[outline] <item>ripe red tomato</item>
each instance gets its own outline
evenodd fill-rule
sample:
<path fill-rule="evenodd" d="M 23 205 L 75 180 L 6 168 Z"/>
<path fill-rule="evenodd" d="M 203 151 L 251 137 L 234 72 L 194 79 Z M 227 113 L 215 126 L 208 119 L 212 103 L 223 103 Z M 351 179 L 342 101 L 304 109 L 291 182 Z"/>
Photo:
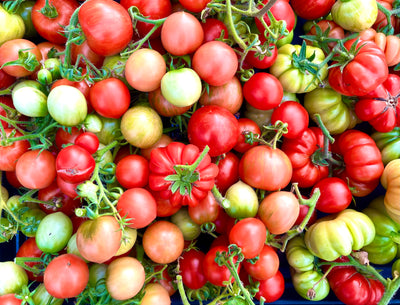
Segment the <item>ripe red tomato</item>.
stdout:
<path fill-rule="evenodd" d="M 188 206 L 188 213 L 190 217 L 196 224 L 201 225 L 207 223 L 214 222 L 217 218 L 220 210 L 220 206 L 210 190 L 207 195 L 204 199 L 200 200 L 196 206 Z"/>
<path fill-rule="evenodd" d="M 209 17 L 210 18 L 206 18 L 205 22 L 201 23 L 204 33 L 204 38 L 203 43 L 214 40 L 221 37 L 222 31 L 224 32 L 223 37 L 223 38 L 227 39 L 229 37 L 228 30 L 226 26 L 223 22 L 218 19 Z"/>
<path fill-rule="evenodd" d="M 179 0 L 179 2 L 183 7 L 191 12 L 195 13 L 199 13 L 200 12 L 204 9 L 211 0 Z"/>
<path fill-rule="evenodd" d="M 210 149 L 208 154 L 212 157 L 220 155 L 229 151 L 236 145 L 239 134 L 239 125 L 237 120 L 234 115 L 225 108 L 215 105 L 211 105 L 207 106 L 204 106 L 196 110 L 191 117 L 188 124 L 188 136 L 189 142 L 197 146 L 202 150 L 207 144 Z"/>
<path fill-rule="evenodd" d="M 336 0 L 315 0 L 311 1 L 297 0 L 291 0 L 290 3 L 294 11 L 299 17 L 310 20 L 319 18 L 328 15 L 332 7 Z"/>
<path fill-rule="evenodd" d="M 281 271 L 278 270 L 274 276 L 265 280 L 260 280 L 259 290 L 255 296 L 256 300 L 260 300 L 262 296 L 266 302 L 271 303 L 276 301 L 281 298 L 285 290 L 285 285 L 284 278 L 281 272 Z"/>
<path fill-rule="evenodd" d="M 284 20 L 286 23 L 286 29 L 290 32 L 292 31 L 295 25 L 296 21 L 296 16 L 291 6 L 287 0 L 279 0 L 274 3 L 270 10 L 276 20 Z M 255 23 L 260 33 L 264 33 L 265 29 L 261 21 L 255 18 Z M 264 21 L 267 23 L 268 27 L 271 23 L 271 22 L 266 12 L 263 17 Z M 268 0 L 264 0 L 261 2 L 265 5 L 270 1 Z"/>
<path fill-rule="evenodd" d="M 22 304 L 22 300 L 16 297 L 14 293 L 9 293 L 11 294 L 7 294 L 0 296 L 0 303 L 3 305 L 20 305 Z"/>
<path fill-rule="evenodd" d="M 94 154 L 98 149 L 100 144 L 97 135 L 91 132 L 82 132 L 84 133 L 78 135 L 74 142 L 77 145 L 87 150 L 90 154 Z"/>
<path fill-rule="evenodd" d="M 149 93 L 148 95 L 150 106 L 158 112 L 161 116 L 168 117 L 172 117 L 184 114 L 185 113 L 191 108 L 191 105 L 187 106 L 183 106 L 181 107 L 174 105 L 171 103 L 162 95 L 161 89 L 160 87 L 155 90 L 150 92 Z"/>
<path fill-rule="evenodd" d="M 27 152 L 30 147 L 30 143 L 26 140 L 14 141 L 11 145 L 4 146 L 0 145 L 0 170 L 5 171 L 15 171 L 16 167 L 17 161 L 25 152 Z M 6 136 L 10 136 L 14 130 L 9 128 L 4 129 Z M 23 135 L 19 131 L 15 131 L 13 138 L 14 137 L 19 137 Z M 1 133 L 0 138 L 3 138 Z"/>
<path fill-rule="evenodd" d="M 71 44 L 71 60 L 72 64 L 77 64 L 78 60 L 79 60 L 78 66 L 84 68 L 86 68 L 86 60 L 83 59 L 82 56 L 85 58 L 97 68 L 101 68 L 103 64 L 105 57 L 94 52 L 89 46 L 87 40 L 86 40 L 81 44 L 79 45 L 75 44 Z"/>
<path fill-rule="evenodd" d="M 252 106 L 257 109 L 262 110 L 268 110 L 272 109 L 276 107 L 281 103 L 283 96 L 283 88 L 281 84 L 277 78 L 271 74 L 264 72 L 258 72 L 253 75 L 243 86 L 243 94 L 246 101 Z"/>
<path fill-rule="evenodd" d="M 284 137 L 294 139 L 292 138 L 297 138 L 308 128 L 309 122 L 309 115 L 306 109 L 300 103 L 293 101 L 286 101 L 275 108 L 271 116 L 271 124 L 274 124 L 278 121 L 288 124 L 287 128 L 288 132 L 283 135 Z"/>
<path fill-rule="evenodd" d="M 278 54 L 278 49 L 276 45 L 271 43 L 269 46 L 269 50 L 270 54 L 257 55 L 256 51 L 250 50 L 246 56 L 245 59 L 245 63 L 246 63 L 255 68 L 260 69 L 266 69 L 272 66 L 276 59 Z M 266 39 L 262 36 L 259 37 L 261 43 L 264 43 Z"/>
<path fill-rule="evenodd" d="M 117 164 L 115 173 L 117 181 L 125 188 L 130 189 L 128 188 L 142 187 L 146 186 L 148 182 L 149 172 L 149 163 L 147 159 L 140 155 L 128 155 L 120 160 Z"/>
<path fill-rule="evenodd" d="M 30 237 L 25 241 L 22 244 L 19 248 L 16 254 L 16 257 L 24 257 L 39 258 L 44 253 L 36 246 L 36 241 L 34 237 Z M 29 280 L 34 281 L 43 282 L 43 274 L 35 274 L 31 271 L 25 270 L 28 276 Z M 37 262 L 26 262 L 26 263 L 29 267 L 33 267 L 35 265 L 40 264 Z"/>
<path fill-rule="evenodd" d="M 76 127 L 74 127 L 66 129 L 60 127 L 60 128 L 57 129 L 55 136 L 55 141 L 56 147 L 60 150 L 62 149 L 64 145 L 70 144 L 74 144 L 76 138 L 82 133 L 83 133 L 83 130 Z"/>
<path fill-rule="evenodd" d="M 205 254 L 199 250 L 191 249 L 191 250 L 184 252 L 179 260 L 180 273 L 182 277 L 183 284 L 190 289 L 199 289 L 205 285 L 207 281 L 207 279 L 203 271 L 203 263 L 205 256 Z"/>
<path fill-rule="evenodd" d="M 246 133 L 250 132 L 256 135 L 261 135 L 261 131 L 259 125 L 258 127 L 257 123 L 252 120 L 248 118 L 239 118 L 238 120 L 240 133 L 236 144 L 233 149 L 240 153 L 243 153 L 248 150 L 252 147 L 256 146 L 260 143 L 256 141 L 255 140 L 253 144 L 246 143 Z"/>
<path fill-rule="evenodd" d="M 258 280 L 265 280 L 272 277 L 277 273 L 279 269 L 280 263 L 279 257 L 276 251 L 270 246 L 265 243 L 262 249 L 258 256 L 259 256 L 258 260 L 253 263 L 245 260 L 243 263 L 244 268 L 250 276 Z"/>
<path fill-rule="evenodd" d="M 221 193 L 225 194 L 226 190 L 233 184 L 239 180 L 239 165 L 240 159 L 234 153 L 230 151 L 230 152 L 218 157 L 216 162 L 218 166 L 219 171 L 215 179 L 215 184 Z"/>

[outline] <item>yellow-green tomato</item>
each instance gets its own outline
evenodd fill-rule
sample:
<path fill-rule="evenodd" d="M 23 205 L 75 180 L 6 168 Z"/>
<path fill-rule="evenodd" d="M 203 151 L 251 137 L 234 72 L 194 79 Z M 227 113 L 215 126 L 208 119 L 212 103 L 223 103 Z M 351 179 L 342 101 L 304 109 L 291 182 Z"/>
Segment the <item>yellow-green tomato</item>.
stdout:
<path fill-rule="evenodd" d="M 200 225 L 199 225 L 193 221 L 189 215 L 187 207 L 181 207 L 176 213 L 171 216 L 171 222 L 178 226 L 179 228 L 182 232 L 184 239 L 184 240 L 189 241 L 196 239 L 201 234 L 201 230 Z"/>
<path fill-rule="evenodd" d="M 42 89 L 42 85 L 35 81 L 31 80 L 26 80 L 19 83 L 13 88 L 12 93 L 12 97 L 14 106 L 17 111 L 26 116 L 31 117 L 43 117 L 48 114 L 47 97 Z"/>
<path fill-rule="evenodd" d="M 28 284 L 28 278 L 27 274 L 23 268 L 11 261 L 6 261 L 4 262 L 0 262 L 0 295 L 10 294 L 11 293 L 20 293 L 23 287 Z"/>
<path fill-rule="evenodd" d="M 82 123 L 85 119 L 87 114 L 87 103 L 85 97 L 80 90 L 74 87 L 66 85 L 62 85 L 56 87 L 50 91 L 47 101 L 48 111 L 52 118 L 60 124 L 69 127 L 75 126 Z"/>
<path fill-rule="evenodd" d="M 378 9 L 376 0 L 337 0 L 331 9 L 331 13 L 333 20 L 339 25 L 346 30 L 353 32 L 360 32 L 371 27 L 375 23 L 378 13 Z"/>
<path fill-rule="evenodd" d="M 319 301 L 325 299 L 328 295 L 330 291 L 330 287 L 328 281 L 325 277 L 323 279 L 323 274 L 315 270 L 310 270 L 305 272 L 297 273 L 292 274 L 292 279 L 293 285 L 297 293 L 302 297 L 309 300 L 315 301 Z M 311 288 L 315 294 L 310 294 Z"/>
<path fill-rule="evenodd" d="M 197 73 L 193 69 L 187 68 L 180 68 L 182 69 L 172 70 L 166 73 L 163 77 L 161 81 L 161 92 L 167 101 L 176 106 L 181 107 L 193 105 L 194 103 L 198 101 L 201 95 L 202 87 L 201 80 Z"/>
<path fill-rule="evenodd" d="M 227 189 L 225 196 L 229 201 L 230 203 L 229 207 L 225 208 L 226 213 L 230 216 L 234 218 L 240 218 L 255 217 L 257 214 L 259 203 L 257 195 L 254 189 L 250 186 L 242 181 L 238 181 Z"/>
<path fill-rule="evenodd" d="M 9 14 L 0 4 L 0 46 L 5 42 L 14 39 L 23 38 L 25 31 L 25 25 L 22 17 L 16 14 Z"/>
<path fill-rule="evenodd" d="M 141 105 L 136 105 L 129 109 L 124 114 L 121 119 L 121 131 L 124 138 L 132 145 L 141 149 L 148 148 L 152 146 L 161 138 L 163 131 L 163 126 L 161 118 L 157 112 L 150 107 Z"/>

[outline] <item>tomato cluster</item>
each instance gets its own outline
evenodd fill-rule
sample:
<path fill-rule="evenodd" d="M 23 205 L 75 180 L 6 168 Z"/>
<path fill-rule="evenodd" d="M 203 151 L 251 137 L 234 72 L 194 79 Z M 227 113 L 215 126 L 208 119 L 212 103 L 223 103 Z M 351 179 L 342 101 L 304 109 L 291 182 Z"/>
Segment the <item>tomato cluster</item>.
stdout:
<path fill-rule="evenodd" d="M 388 304 L 399 288 L 400 200 L 400 151 L 398 141 L 400 126 L 400 24 L 398 0 L 265 0 L 261 1 L 207 0 L 17 0 L 0 2 L 0 238 L 2 252 L 11 241 L 17 244 L 16 258 L 0 262 L 0 304 L 136 304 L 207 303 L 252 304 L 286 299 L 289 280 L 300 299 L 318 301 L 327 298 L 331 290 L 343 304 Z M 392 267 L 393 279 L 380 273 L 381 266 Z M 291 278 L 283 277 L 288 268 Z"/>

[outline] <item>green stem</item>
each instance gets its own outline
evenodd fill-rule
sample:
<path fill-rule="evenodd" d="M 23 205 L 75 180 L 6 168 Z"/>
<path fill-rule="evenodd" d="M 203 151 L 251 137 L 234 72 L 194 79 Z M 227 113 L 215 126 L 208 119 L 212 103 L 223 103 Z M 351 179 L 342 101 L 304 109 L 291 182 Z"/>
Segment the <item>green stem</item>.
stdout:
<path fill-rule="evenodd" d="M 253 15 L 249 15 L 249 16 L 257 18 L 262 18 L 272 7 L 277 1 L 278 0 L 270 0 L 265 6 L 256 13 Z"/>
<path fill-rule="evenodd" d="M 42 261 L 41 257 L 15 257 L 14 259 L 14 263 L 18 265 L 24 269 L 31 272 L 35 274 L 37 274 L 43 271 L 46 268 L 40 269 L 28 266 L 26 263 L 29 262 L 43 263 L 43 259 Z"/>
<path fill-rule="evenodd" d="M 230 208 L 230 203 L 229 199 L 228 199 L 223 196 L 222 195 L 216 186 L 215 184 L 211 190 L 216 200 L 220 205 L 222 208 L 226 209 Z"/>
<path fill-rule="evenodd" d="M 181 275 L 177 275 L 176 277 L 176 281 L 178 289 L 183 305 L 190 305 L 190 303 L 186 295 L 186 293 L 183 284 L 182 280 L 182 276 Z"/>
<path fill-rule="evenodd" d="M 236 30 L 233 20 L 232 11 L 232 7 L 231 2 L 232 1 L 228 0 L 226 2 L 226 12 L 227 20 L 226 25 L 228 29 L 228 31 L 232 36 L 234 40 L 239 46 L 241 49 L 246 50 L 247 48 L 247 46 L 245 42 L 241 39 Z"/>
<path fill-rule="evenodd" d="M 45 5 L 41 8 L 40 13 L 46 17 L 52 19 L 58 17 L 58 13 L 56 8 L 55 6 L 50 4 L 49 1 L 50 0 L 45 0 Z"/>
<path fill-rule="evenodd" d="M 400 277 L 395 278 L 397 279 L 387 281 L 387 285 L 383 296 L 378 305 L 385 305 L 389 304 L 400 287 Z"/>

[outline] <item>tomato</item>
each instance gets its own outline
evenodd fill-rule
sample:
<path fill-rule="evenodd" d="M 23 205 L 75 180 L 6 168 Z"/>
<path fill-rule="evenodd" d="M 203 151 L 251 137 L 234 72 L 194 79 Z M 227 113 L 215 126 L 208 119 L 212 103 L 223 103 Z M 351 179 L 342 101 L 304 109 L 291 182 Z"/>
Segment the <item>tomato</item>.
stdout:
<path fill-rule="evenodd" d="M 166 51 L 173 55 L 180 56 L 192 53 L 203 43 L 204 33 L 200 21 L 190 13 L 182 11 L 178 12 L 175 12 L 169 15 L 163 24 L 161 31 L 161 38 L 162 44 Z"/>
<path fill-rule="evenodd" d="M 215 40 L 221 36 L 223 30 L 223 38 L 227 39 L 229 36 L 228 30 L 225 24 L 220 20 L 216 18 L 209 17 L 204 20 L 206 21 L 201 23 L 203 30 L 204 34 L 204 38 L 203 43 Z"/>
<path fill-rule="evenodd" d="M 34 237 L 32 237 L 25 240 L 19 248 L 16 254 L 16 257 L 32 257 L 40 258 L 43 253 L 43 251 L 38 248 Z M 37 274 L 27 270 L 25 270 L 27 274 L 30 281 L 35 281 L 42 282 L 43 280 L 43 274 Z M 29 266 L 29 267 L 33 267 L 39 263 L 33 262 L 26 262 L 25 264 Z"/>
<path fill-rule="evenodd" d="M 148 96 L 151 107 L 156 110 L 159 115 L 166 117 L 172 117 L 181 115 L 187 112 L 191 107 L 191 105 L 185 106 L 177 106 L 168 101 L 162 94 L 161 89 L 161 88 L 156 89 L 156 90 L 149 92 Z"/>
<path fill-rule="evenodd" d="M 103 56 L 108 56 L 116 54 L 122 51 L 129 43 L 133 36 L 133 31 L 132 22 L 130 16 L 124 7 L 116 1 L 108 0 L 101 0 L 99 1 L 83 3 L 80 7 L 78 15 L 79 23 L 86 38 L 88 43 L 88 46 L 96 53 Z"/>
<path fill-rule="evenodd" d="M 348 207 L 352 201 L 352 194 L 348 186 L 345 181 L 339 178 L 335 177 L 328 177 L 323 179 L 322 179 L 315 184 L 311 193 L 317 188 L 319 188 L 321 193 L 316 205 L 316 210 L 326 213 L 336 213 L 341 211 Z"/>
<path fill-rule="evenodd" d="M 291 6 L 288 1 L 284 0 L 279 0 L 271 7 L 270 11 L 273 15 L 276 20 L 282 20 L 286 22 L 286 28 L 288 32 L 291 32 L 295 26 L 296 22 L 296 17 L 294 12 Z M 261 21 L 256 18 L 255 23 L 260 33 L 264 33 L 265 29 Z M 268 27 L 271 23 L 271 22 L 266 12 L 263 17 L 264 21 L 267 23 Z M 270 1 L 268 0 L 264 0 L 261 2 L 265 5 Z"/>
<path fill-rule="evenodd" d="M 0 303 L 4 305 L 20 305 L 22 304 L 22 300 L 16 297 L 14 293 L 9 293 L 11 294 L 5 294 L 0 296 Z"/>
<path fill-rule="evenodd" d="M 138 8 L 140 13 L 150 19 L 153 20 L 164 18 L 171 14 L 172 10 L 171 0 L 155 0 L 151 1 L 135 0 L 121 0 L 120 2 L 123 7 L 128 10 L 130 6 L 134 6 Z M 140 38 L 144 37 L 154 26 L 153 24 L 140 21 L 135 21 L 137 22 L 135 28 L 137 31 Z M 161 28 L 158 28 L 150 37 L 154 39 L 160 36 L 161 32 Z"/>
<path fill-rule="evenodd" d="M 2 141 L 0 148 L 0 156 L 1 154 L 0 163 L 0 170 L 5 171 L 15 171 L 17 162 L 20 157 L 30 148 L 30 143 L 26 140 L 21 140 L 10 143 L 12 144 L 3 143 L 4 139 L 3 138 L 3 133 L 1 133 L 0 137 Z M 6 128 L 4 130 L 7 137 L 20 137 L 23 135 L 18 131 L 12 129 Z"/>
<path fill-rule="evenodd" d="M 0 69 L 0 89 L 2 90 L 7 88 L 15 82 L 16 78 L 8 74 L 2 69 Z"/>
<path fill-rule="evenodd" d="M 141 149 L 141 155 L 147 159 L 148 160 L 150 159 L 151 151 L 156 148 L 159 147 L 164 147 L 168 145 L 168 144 L 172 142 L 172 138 L 168 135 L 166 134 L 162 134 L 161 138 L 154 144 L 151 147 L 147 148 Z"/>
<path fill-rule="evenodd" d="M 63 254 L 58 256 L 51 261 L 46 268 L 44 274 L 44 284 L 47 290 L 53 297 L 60 298 L 70 298 L 78 296 L 85 288 L 89 279 L 89 269 L 84 260 L 73 254 Z"/>
<path fill-rule="evenodd" d="M 123 115 L 121 119 L 121 131 L 124 138 L 132 145 L 142 149 L 144 148 L 148 148 L 155 144 L 161 137 L 163 132 L 163 124 L 161 119 L 157 112 L 150 107 L 146 106 L 139 105 L 135 105 L 126 111 Z"/>
<path fill-rule="evenodd" d="M 199 201 L 197 205 L 188 207 L 188 213 L 190 217 L 196 224 L 201 225 L 207 223 L 214 222 L 217 218 L 220 210 L 219 205 L 217 201 L 211 191 L 209 191 L 206 197 Z"/>
<path fill-rule="evenodd" d="M 294 11 L 299 17 L 310 20 L 317 19 L 324 16 L 328 15 L 332 7 L 336 0 L 325 0 L 311 1 L 291 0 L 290 3 Z"/>
<path fill-rule="evenodd" d="M 278 148 L 274 149 L 266 145 L 260 145 L 253 147 L 244 153 L 240 160 L 239 167 L 239 175 L 241 179 L 252 187 L 270 191 L 274 191 L 285 188 L 290 182 L 293 170 L 290 160 L 284 152 Z"/>
<path fill-rule="evenodd" d="M 240 109 L 243 103 L 243 97 L 242 86 L 238 78 L 235 76 L 225 84 L 221 86 L 209 86 L 209 89 L 204 91 L 199 99 L 199 103 L 204 106 L 207 105 L 218 105 L 228 109 L 231 113 L 236 114 Z"/>
<path fill-rule="evenodd" d="M 3 43 L 0 47 L 0 65 L 5 72 L 10 75 L 16 77 L 23 77 L 31 75 L 39 68 L 39 62 L 43 59 L 40 51 L 36 44 L 26 39 L 13 39 Z M 36 65 L 29 70 L 22 66 L 15 65 L 11 65 L 3 66 L 6 63 L 17 60 L 19 51 L 23 52 L 22 53 L 31 53 L 36 60 L 37 61 Z M 24 56 L 28 56 L 27 54 Z"/>
<path fill-rule="evenodd" d="M 211 0 L 179 0 L 179 2 L 183 7 L 191 12 L 196 13 L 198 13 L 205 9 L 207 5 Z"/>
<path fill-rule="evenodd" d="M 278 47 L 274 44 L 270 43 L 268 47 L 268 51 L 264 54 L 253 50 L 250 50 L 247 54 L 245 58 L 245 63 L 246 63 L 255 68 L 260 69 L 266 69 L 272 66 L 276 59 L 278 54 Z M 259 36 L 260 41 L 263 45 L 264 44 L 266 40 L 263 36 Z"/>
<path fill-rule="evenodd" d="M 258 280 L 265 280 L 272 277 L 277 273 L 279 269 L 280 263 L 279 257 L 276 251 L 270 245 L 264 244 L 262 249 L 258 256 L 258 259 L 254 263 L 246 260 L 242 263 L 244 268 L 250 276 Z"/>
<path fill-rule="evenodd" d="M 334 21 L 346 30 L 354 32 L 360 32 L 371 27 L 375 22 L 377 18 L 378 12 L 378 8 L 375 0 L 360 1 L 362 0 L 342 1 L 341 0 L 335 2 L 331 9 L 331 13 L 333 21 Z"/>
<path fill-rule="evenodd" d="M 345 37 L 344 29 L 333 21 L 331 20 L 322 19 L 310 28 L 308 35 L 312 35 L 316 36 L 317 34 L 317 28 L 321 29 L 323 33 L 327 31 L 328 31 L 327 35 L 323 35 L 328 37 L 329 38 L 338 39 L 344 39 Z M 337 43 L 336 41 L 332 41 L 327 43 L 329 49 L 333 49 L 336 45 Z M 324 48 L 323 49 L 324 51 L 328 51 Z"/>
<path fill-rule="evenodd" d="M 122 136 L 120 127 L 121 125 L 121 120 L 119 119 L 106 118 L 104 117 L 98 116 L 94 118 L 93 118 L 96 130 L 94 131 L 98 138 L 99 138 L 99 142 L 102 144 L 107 145 L 114 141 L 116 137 Z"/>
<path fill-rule="evenodd" d="M 236 145 L 239 134 L 239 125 L 237 120 L 234 115 L 225 108 L 215 105 L 211 105 L 207 106 L 204 106 L 196 110 L 191 117 L 188 124 L 188 136 L 189 142 L 197 146 L 202 150 L 207 144 L 210 149 L 208 154 L 212 157 L 220 155 L 229 151 Z M 220 133 L 222 129 L 224 132 Z"/>
<path fill-rule="evenodd" d="M 171 303 L 171 299 L 168 291 L 162 284 L 154 283 L 150 283 L 145 286 L 144 291 L 145 292 L 144 296 L 141 301 L 141 305 L 150 305 L 154 304 L 163 305 L 170 305 Z"/>
<path fill-rule="evenodd" d="M 53 0 L 46 5 L 51 5 L 51 9 L 44 12 L 46 3 L 46 0 L 35 1 L 35 4 L 32 9 L 32 14 L 31 16 L 33 25 L 40 36 L 49 41 L 53 43 L 59 44 L 63 44 L 68 40 L 64 35 L 64 29 L 69 23 L 71 17 L 75 10 L 79 7 L 79 3 L 75 0 L 70 0 L 66 1 L 60 0 Z"/>
<path fill-rule="evenodd" d="M 352 96 L 363 96 L 374 90 L 388 78 L 388 68 L 385 55 L 381 49 L 374 43 L 370 41 L 358 41 L 354 39 L 350 39 L 343 44 L 348 51 L 354 43 L 356 43 L 357 53 L 352 58 L 344 67 L 338 66 L 332 67 L 329 71 L 328 79 L 330 87 L 343 95 Z M 336 63 L 334 60 L 332 64 Z"/>
<path fill-rule="evenodd" d="M 46 289 L 44 284 L 42 283 L 35 288 L 34 293 L 32 297 L 34 304 L 39 305 L 46 305 L 50 303 L 51 301 L 51 305 L 62 305 L 64 301 L 64 299 L 55 298 L 51 295 L 50 295 Z"/>
<path fill-rule="evenodd" d="M 181 254 L 184 248 L 184 240 L 183 235 L 178 226 L 169 221 L 163 220 L 158 220 L 147 227 L 144 233 L 142 242 L 144 250 L 146 254 L 153 262 L 161 264 L 166 264 L 171 263 L 177 259 Z"/>
<path fill-rule="evenodd" d="M 55 142 L 56 146 L 59 150 L 63 148 L 63 146 L 70 144 L 74 144 L 75 140 L 83 131 L 82 129 L 79 129 L 75 126 L 71 128 L 65 129 L 61 127 L 57 129 L 55 136 Z"/>
<path fill-rule="evenodd" d="M 91 154 L 93 154 L 98 150 L 99 146 L 99 141 L 98 137 L 94 133 L 86 131 L 81 134 L 77 136 L 74 142 L 77 145 L 83 148 L 89 152 Z"/>
<path fill-rule="evenodd" d="M 47 187 L 52 183 L 56 176 L 55 158 L 52 153 L 47 150 L 30 150 L 21 155 L 17 162 L 15 170 L 16 170 L 16 174 L 19 181 L 24 187 L 32 189 L 39 189 Z"/>
<path fill-rule="evenodd" d="M 98 263 L 103 263 L 115 255 L 120 247 L 122 234 L 120 226 L 116 219 L 112 216 L 101 216 L 95 219 L 86 221 L 81 224 L 78 229 L 76 239 L 77 246 L 80 253 L 87 261 Z M 103 242 L 107 239 L 107 243 Z"/>
<path fill-rule="evenodd" d="M 71 44 L 71 63 L 75 65 L 78 65 L 79 67 L 86 68 L 86 64 L 88 61 L 92 64 L 97 68 L 101 68 L 103 64 L 105 57 L 94 52 L 89 46 L 87 40 L 86 40 L 81 44 L 79 45 L 75 44 Z"/>
<path fill-rule="evenodd" d="M 201 45 L 195 52 L 192 59 L 192 68 L 199 74 L 200 78 L 210 85 L 215 86 L 221 86 L 225 84 L 235 76 L 238 66 L 237 56 L 234 50 L 226 43 L 219 41 L 210 41 Z"/>
<path fill-rule="evenodd" d="M 240 163 L 239 157 L 234 154 L 235 153 L 231 152 L 231 151 L 221 156 L 217 157 L 216 163 L 217 163 L 219 169 L 218 174 L 215 179 L 215 184 L 220 192 L 224 194 L 229 187 L 233 184 L 239 180 L 239 161 Z"/>
<path fill-rule="evenodd" d="M 309 116 L 307 111 L 300 103 L 293 101 L 286 101 L 275 108 L 272 114 L 271 119 L 271 124 L 274 124 L 278 121 L 288 124 L 287 129 L 288 132 L 283 134 L 283 137 L 292 139 L 297 138 L 308 128 L 309 120 Z"/>
<path fill-rule="evenodd" d="M 146 186 L 148 182 L 149 172 L 149 163 L 147 159 L 142 156 L 138 155 L 128 155 L 120 160 L 117 164 L 115 175 L 118 182 L 125 188 L 130 189 L 128 188 L 142 187 Z"/>
<path fill-rule="evenodd" d="M 179 107 L 185 107 L 190 106 L 197 102 L 201 95 L 202 87 L 201 80 L 199 76 L 193 69 L 187 68 L 181 68 L 174 70 L 170 70 L 169 72 L 165 73 L 161 80 L 161 92 L 165 99 L 173 105 Z"/>
<path fill-rule="evenodd" d="M 151 190 L 151 192 L 156 201 L 157 207 L 157 217 L 166 217 L 171 216 L 177 212 L 182 207 L 179 205 L 173 205 L 168 198 L 163 198 L 161 192 L 158 192 Z"/>
<path fill-rule="evenodd" d="M 277 78 L 273 75 L 265 72 L 258 72 L 253 75 L 243 86 L 243 94 L 246 101 L 252 106 L 257 109 L 263 110 L 267 110 L 272 109 L 276 107 L 280 104 L 283 97 L 283 88 L 281 84 Z"/>
<path fill-rule="evenodd" d="M 122 217 L 127 217 L 127 225 L 132 228 L 136 228 L 138 229 L 143 228 L 147 226 L 156 218 L 157 214 L 156 201 L 150 192 L 143 188 L 130 188 L 123 193 L 119 198 L 116 207 Z"/>
<path fill-rule="evenodd" d="M 23 38 L 25 33 L 25 26 L 22 17 L 17 14 L 13 14 L 8 12 L 0 5 L 0 41 L 0 46 L 7 41 L 15 39 Z"/>
<path fill-rule="evenodd" d="M 106 287 L 112 298 L 119 300 L 126 300 L 133 297 L 139 293 L 143 286 L 145 281 L 145 272 L 144 268 L 140 262 L 136 258 L 130 257 L 122 257 L 111 262 L 107 269 L 106 276 Z"/>
<path fill-rule="evenodd" d="M 48 110 L 53 119 L 62 125 L 69 127 L 77 125 L 83 122 L 86 117 L 87 113 L 87 104 L 86 99 L 82 92 L 78 89 L 74 87 L 67 85 L 61 85 L 53 88 L 50 92 L 48 96 L 47 103 Z"/>
<path fill-rule="evenodd" d="M 193 221 L 188 212 L 188 207 L 181 207 L 177 212 L 172 215 L 171 216 L 170 221 L 176 225 L 177 225 L 180 230 L 182 233 L 185 241 L 192 241 L 196 239 L 200 236 L 201 232 L 201 227 L 194 221 Z"/>
<path fill-rule="evenodd" d="M 82 182 L 90 178 L 94 170 L 96 164 L 95 160 L 91 154 L 86 150 L 80 146 L 75 144 L 73 145 L 67 146 L 61 149 L 58 154 L 56 160 L 56 165 L 57 175 L 62 179 L 67 182 L 71 183 L 75 183 Z"/>
<path fill-rule="evenodd" d="M 259 205 L 257 194 L 253 188 L 249 185 L 240 180 L 228 187 L 224 197 L 229 200 L 229 206 L 224 208 L 226 213 L 231 217 L 239 219 L 241 218 L 254 217 L 256 216 Z"/>
<path fill-rule="evenodd" d="M 181 257 L 178 261 L 179 265 L 180 274 L 182 277 L 183 284 L 190 289 L 199 289 L 205 285 L 207 281 L 207 279 L 203 271 L 203 263 L 205 256 L 205 254 L 199 250 L 193 249 L 184 252 Z"/>
<path fill-rule="evenodd" d="M 160 87 L 162 77 L 163 77 L 166 72 L 166 64 L 164 59 L 161 54 L 157 51 L 152 49 L 146 48 L 141 48 L 141 49 L 134 51 L 129 57 L 126 63 L 125 68 L 125 77 L 127 81 L 133 88 L 143 92 L 149 92 L 155 90 Z"/>
<path fill-rule="evenodd" d="M 270 233 L 275 234 L 282 234 L 288 231 L 294 224 L 298 218 L 300 209 L 298 200 L 294 194 L 290 192 L 284 191 L 279 191 L 268 194 L 261 202 L 259 207 L 258 215 L 265 225 Z"/>
<path fill-rule="evenodd" d="M 128 87 L 120 80 L 116 78 L 110 77 L 97 82 L 90 88 L 89 95 L 90 102 L 94 109 L 97 113 L 104 117 L 117 119 L 121 117 L 128 109 L 130 105 L 131 96 Z"/>
<path fill-rule="evenodd" d="M 241 252 L 244 256 L 245 259 L 249 259 L 254 258 L 259 255 L 263 248 L 267 235 L 267 231 L 265 226 L 263 222 L 257 218 L 253 218 L 249 217 L 238 221 L 232 228 L 229 234 L 229 242 L 236 245 L 241 248 Z"/>
<path fill-rule="evenodd" d="M 0 263 L 0 271 L 1 269 L 0 278 L 0 296 L 13 293 L 17 293 L 21 292 L 24 286 L 28 285 L 28 277 L 24 269 L 12 261 L 4 261 Z"/>
<path fill-rule="evenodd" d="M 259 290 L 256 294 L 255 297 L 257 300 L 261 300 L 261 298 L 264 298 L 265 302 L 274 302 L 281 298 L 285 290 L 285 285 L 284 278 L 281 272 L 281 271 L 278 270 L 274 276 L 265 280 L 260 280 Z"/>
<path fill-rule="evenodd" d="M 229 270 L 226 266 L 219 266 L 215 260 L 217 253 L 228 252 L 228 246 L 216 246 L 207 251 L 202 263 L 203 271 L 208 281 L 215 286 L 219 286 L 224 287 L 224 282 L 233 282 L 234 280 Z M 237 271 L 240 272 L 241 265 L 239 264 Z M 236 262 L 237 258 L 234 258 L 234 262 Z"/>
<path fill-rule="evenodd" d="M 42 59 L 46 61 L 49 57 L 49 52 L 51 51 L 55 51 L 56 53 L 61 52 L 63 52 L 65 49 L 65 45 L 55 44 L 48 41 L 42 41 L 37 44 L 37 46 L 39 49 L 42 55 Z M 59 59 L 63 59 L 65 55 L 61 55 Z"/>
<path fill-rule="evenodd" d="M 44 89 L 38 82 L 30 80 L 26 80 L 18 83 L 12 90 L 12 97 L 15 109 L 22 114 L 31 117 L 43 117 L 48 114 L 47 103 L 47 97 Z"/>

